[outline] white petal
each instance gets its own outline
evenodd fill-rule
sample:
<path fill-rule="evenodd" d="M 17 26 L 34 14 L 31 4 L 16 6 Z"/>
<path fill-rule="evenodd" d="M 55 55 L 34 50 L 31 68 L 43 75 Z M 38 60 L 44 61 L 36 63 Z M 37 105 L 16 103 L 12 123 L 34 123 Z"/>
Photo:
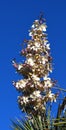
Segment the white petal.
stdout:
<path fill-rule="evenodd" d="M 38 20 L 35 20 L 35 22 L 38 22 Z"/>
<path fill-rule="evenodd" d="M 22 65 L 18 65 L 18 69 L 19 71 L 22 67 Z"/>
<path fill-rule="evenodd" d="M 46 44 L 47 49 L 49 50 L 50 48 L 50 44 Z"/>
<path fill-rule="evenodd" d="M 32 28 L 34 28 L 35 27 L 33 23 Z"/>
<path fill-rule="evenodd" d="M 39 29 L 42 31 L 46 31 L 46 26 L 47 25 L 43 24 L 39 26 Z"/>
<path fill-rule="evenodd" d="M 40 44 L 37 42 L 33 43 L 35 44 L 35 47 L 40 47 Z"/>
<path fill-rule="evenodd" d="M 19 86 L 18 81 L 16 84 L 16 87 L 18 90 Z"/>
<path fill-rule="evenodd" d="M 30 31 L 29 36 L 32 36 L 32 32 L 31 33 Z"/>
<path fill-rule="evenodd" d="M 34 64 L 34 62 L 32 58 L 28 58 L 30 59 L 27 59 L 27 63 L 33 66 Z"/>

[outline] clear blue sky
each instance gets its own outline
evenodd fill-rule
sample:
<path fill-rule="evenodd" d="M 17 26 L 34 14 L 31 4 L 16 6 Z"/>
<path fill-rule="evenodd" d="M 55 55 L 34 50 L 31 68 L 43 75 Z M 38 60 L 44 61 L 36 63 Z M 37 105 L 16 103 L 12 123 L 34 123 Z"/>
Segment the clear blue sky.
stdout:
<path fill-rule="evenodd" d="M 34 20 L 37 19 L 41 11 L 42 11 L 45 13 L 45 17 L 47 21 L 48 28 L 47 30 L 48 34 L 48 38 L 51 44 L 51 53 L 53 57 L 54 68 L 53 72 L 51 76 L 57 80 L 60 86 L 60 87 L 65 88 L 66 86 L 66 0 L 1 0 L 0 3 L 0 130 L 10 130 L 9 125 L 11 125 L 10 119 L 12 119 L 16 117 L 19 117 L 21 113 L 18 107 L 17 100 L 17 95 L 19 95 L 16 91 L 14 87 L 12 86 L 12 82 L 13 80 L 17 80 L 22 77 L 20 77 L 16 74 L 14 69 L 11 64 L 11 60 L 15 57 L 19 63 L 20 60 L 21 62 L 21 57 L 19 56 L 19 52 L 22 48 L 20 45 L 25 38 L 28 38 L 28 31 Z"/>

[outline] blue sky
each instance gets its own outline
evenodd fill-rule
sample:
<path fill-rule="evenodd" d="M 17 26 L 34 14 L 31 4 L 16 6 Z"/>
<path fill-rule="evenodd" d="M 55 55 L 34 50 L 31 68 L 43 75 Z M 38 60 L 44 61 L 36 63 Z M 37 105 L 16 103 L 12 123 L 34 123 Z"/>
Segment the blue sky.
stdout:
<path fill-rule="evenodd" d="M 11 61 L 14 57 L 16 58 L 18 62 L 22 60 L 20 56 L 19 57 L 19 53 L 22 48 L 21 44 L 22 42 L 25 38 L 28 39 L 28 31 L 34 20 L 37 19 L 41 11 L 43 11 L 44 12 L 48 27 L 47 31 L 48 35 L 48 38 L 51 44 L 51 54 L 53 58 L 53 62 L 54 66 L 53 72 L 51 75 L 51 77 L 55 78 L 60 86 L 60 87 L 65 88 L 66 86 L 66 43 L 66 0 L 3 0 L 1 1 L 0 2 L 0 129 L 3 130 L 8 130 L 10 129 L 9 125 L 11 125 L 10 119 L 15 119 L 15 117 L 20 117 L 21 113 L 21 112 L 18 107 L 17 100 L 17 95 L 20 95 L 16 91 L 12 84 L 13 79 L 14 80 L 19 80 L 17 79 L 22 78 L 16 74 L 14 69 L 11 63 Z M 55 112 L 55 108 L 56 108 L 55 106 L 54 110 Z"/>

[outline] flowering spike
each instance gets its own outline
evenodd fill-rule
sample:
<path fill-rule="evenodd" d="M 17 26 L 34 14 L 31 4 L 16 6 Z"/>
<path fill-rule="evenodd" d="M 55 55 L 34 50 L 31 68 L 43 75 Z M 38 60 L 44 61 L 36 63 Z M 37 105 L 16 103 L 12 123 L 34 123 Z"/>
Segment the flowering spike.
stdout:
<path fill-rule="evenodd" d="M 40 114 L 46 111 L 46 106 L 45 104 L 49 101 L 51 102 L 56 101 L 57 94 L 52 93 L 51 89 L 55 84 L 55 82 L 49 77 L 49 73 L 52 72 L 52 58 L 50 54 L 50 45 L 48 39 L 47 41 L 47 36 L 46 31 L 47 27 L 45 19 L 44 20 L 43 15 L 42 13 L 39 19 L 40 20 L 35 20 L 29 32 L 29 36 L 32 38 L 29 40 L 25 40 L 23 41 L 27 43 L 27 45 L 26 49 L 21 50 L 21 55 L 27 56 L 24 64 L 17 64 L 14 60 L 13 62 L 13 66 L 17 69 L 17 73 L 18 72 L 24 76 L 24 79 L 22 79 L 16 82 L 13 82 L 13 84 L 17 90 L 21 92 L 22 94 L 22 95 L 18 97 L 18 102 L 21 109 L 28 114 L 33 114 L 34 112 L 36 116 L 36 114 Z"/>

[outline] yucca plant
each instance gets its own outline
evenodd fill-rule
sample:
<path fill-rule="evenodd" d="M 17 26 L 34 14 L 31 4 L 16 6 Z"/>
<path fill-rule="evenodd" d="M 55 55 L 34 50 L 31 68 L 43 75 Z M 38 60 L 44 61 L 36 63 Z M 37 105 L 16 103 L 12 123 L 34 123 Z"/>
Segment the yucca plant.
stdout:
<path fill-rule="evenodd" d="M 22 49 L 21 54 L 22 58 L 26 57 L 26 60 L 22 63 L 18 63 L 14 60 L 12 61 L 13 65 L 16 69 L 16 70 L 19 74 L 23 76 L 23 79 L 16 81 L 18 82 L 14 81 L 13 80 L 13 84 L 17 90 L 22 94 L 18 96 L 18 102 L 20 109 L 28 115 L 28 117 L 27 121 L 19 120 L 17 120 L 17 123 L 13 122 L 13 129 L 16 130 L 45 130 L 53 130 L 55 129 L 54 125 L 54 121 L 50 119 L 50 109 L 47 113 L 47 106 L 48 102 L 50 105 L 52 102 L 56 102 L 56 98 L 58 97 L 58 93 L 54 93 L 52 92 L 52 88 L 57 88 L 56 85 L 56 80 L 54 80 L 49 77 L 49 73 L 52 72 L 52 58 L 50 52 L 50 45 L 47 36 L 46 32 L 47 24 L 46 26 L 46 21 L 43 17 L 42 14 L 39 19 L 40 20 L 35 20 L 29 32 L 29 36 L 32 38 L 29 40 L 24 40 L 24 45 L 25 43 L 27 47 L 24 49 Z M 30 120 L 29 118 L 30 116 Z"/>

